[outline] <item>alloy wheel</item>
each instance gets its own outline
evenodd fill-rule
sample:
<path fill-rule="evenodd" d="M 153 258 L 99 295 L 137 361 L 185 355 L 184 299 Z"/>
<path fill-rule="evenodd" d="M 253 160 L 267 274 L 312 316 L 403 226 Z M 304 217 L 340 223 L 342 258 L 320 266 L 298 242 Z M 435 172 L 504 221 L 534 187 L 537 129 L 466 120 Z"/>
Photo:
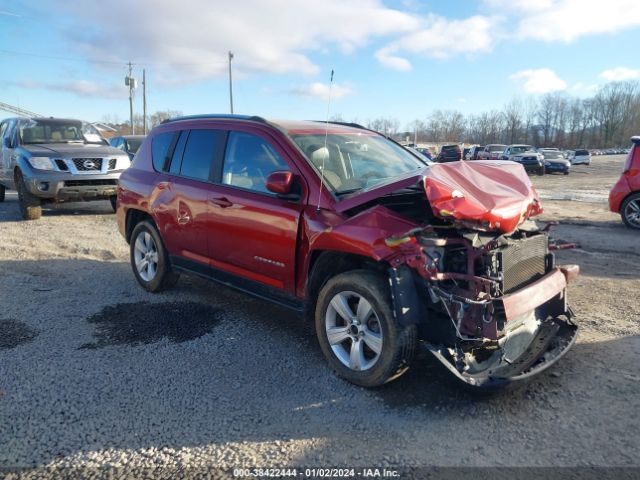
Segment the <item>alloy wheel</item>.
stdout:
<path fill-rule="evenodd" d="M 631 224 L 635 228 L 640 228 L 640 199 L 635 199 L 628 202 L 623 213 L 629 224 Z"/>
<path fill-rule="evenodd" d="M 383 335 L 380 322 L 376 313 L 370 303 L 361 295 L 351 291 L 346 291 L 336 294 L 331 300 L 325 313 L 325 331 L 331 348 L 335 356 L 344 366 L 356 371 L 363 371 L 372 368 L 380 357 L 383 347 Z"/>
<path fill-rule="evenodd" d="M 143 231 L 136 237 L 134 248 L 134 260 L 137 271 L 139 275 L 144 281 L 149 282 L 153 280 L 156 275 L 158 267 L 158 253 L 156 244 L 151 234 L 147 231 Z"/>

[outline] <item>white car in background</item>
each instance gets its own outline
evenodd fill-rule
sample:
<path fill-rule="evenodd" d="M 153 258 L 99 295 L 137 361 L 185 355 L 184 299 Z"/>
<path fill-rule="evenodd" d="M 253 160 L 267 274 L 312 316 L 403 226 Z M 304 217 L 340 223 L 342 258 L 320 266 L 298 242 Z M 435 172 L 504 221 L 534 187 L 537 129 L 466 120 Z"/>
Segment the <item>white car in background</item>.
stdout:
<path fill-rule="evenodd" d="M 572 165 L 581 164 L 590 165 L 591 161 L 591 155 L 589 151 L 585 149 L 578 149 L 571 152 L 568 159 L 570 160 Z"/>

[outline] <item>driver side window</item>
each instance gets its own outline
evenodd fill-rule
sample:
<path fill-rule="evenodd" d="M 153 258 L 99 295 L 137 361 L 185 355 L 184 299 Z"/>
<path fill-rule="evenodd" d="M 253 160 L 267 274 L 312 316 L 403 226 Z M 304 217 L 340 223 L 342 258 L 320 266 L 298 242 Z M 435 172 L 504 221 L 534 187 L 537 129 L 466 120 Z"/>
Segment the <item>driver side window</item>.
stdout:
<path fill-rule="evenodd" d="M 274 171 L 291 170 L 287 164 L 267 141 L 255 135 L 243 132 L 233 131 L 229 133 L 222 175 L 222 183 L 263 193 L 270 193 L 266 188 L 266 179 Z"/>

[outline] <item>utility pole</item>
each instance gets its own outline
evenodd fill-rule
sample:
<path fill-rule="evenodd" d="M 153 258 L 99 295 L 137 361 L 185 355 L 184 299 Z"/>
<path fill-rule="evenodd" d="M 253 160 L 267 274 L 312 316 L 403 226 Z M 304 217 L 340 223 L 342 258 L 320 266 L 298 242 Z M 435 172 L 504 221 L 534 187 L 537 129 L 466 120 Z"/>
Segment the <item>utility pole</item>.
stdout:
<path fill-rule="evenodd" d="M 142 81 L 143 85 L 143 134 L 146 135 L 147 133 L 147 114 L 146 93 L 146 69 L 143 69 L 143 77 Z"/>
<path fill-rule="evenodd" d="M 128 63 L 129 71 L 126 84 L 129 86 L 129 94 L 130 112 L 130 116 L 131 134 L 134 135 L 135 131 L 133 120 L 133 87 L 132 70 L 132 66 L 131 62 Z"/>
<path fill-rule="evenodd" d="M 232 71 L 231 66 L 232 60 L 234 57 L 233 53 L 230 50 L 228 53 L 228 59 L 229 81 L 229 85 L 230 107 L 230 113 L 232 114 L 234 113 L 233 104 L 233 100 L 232 79 Z"/>

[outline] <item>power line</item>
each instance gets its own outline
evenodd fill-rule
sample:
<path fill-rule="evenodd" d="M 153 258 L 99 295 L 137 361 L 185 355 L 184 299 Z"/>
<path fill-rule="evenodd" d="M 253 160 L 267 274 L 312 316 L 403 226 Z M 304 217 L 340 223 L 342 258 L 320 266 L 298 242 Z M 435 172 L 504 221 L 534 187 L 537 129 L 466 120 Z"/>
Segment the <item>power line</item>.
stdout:
<path fill-rule="evenodd" d="M 87 58 L 44 55 L 35 53 L 14 51 L 10 50 L 0 49 L 0 53 L 12 55 L 33 57 L 56 60 L 71 61 L 91 63 L 115 65 L 123 65 L 127 66 L 129 62 L 124 60 L 118 61 L 99 60 Z M 209 65 L 226 65 L 227 61 L 225 60 L 219 60 L 221 61 L 199 62 L 169 62 L 157 61 L 131 62 L 132 65 L 141 66 L 161 65 L 172 66 L 186 66 Z"/>

